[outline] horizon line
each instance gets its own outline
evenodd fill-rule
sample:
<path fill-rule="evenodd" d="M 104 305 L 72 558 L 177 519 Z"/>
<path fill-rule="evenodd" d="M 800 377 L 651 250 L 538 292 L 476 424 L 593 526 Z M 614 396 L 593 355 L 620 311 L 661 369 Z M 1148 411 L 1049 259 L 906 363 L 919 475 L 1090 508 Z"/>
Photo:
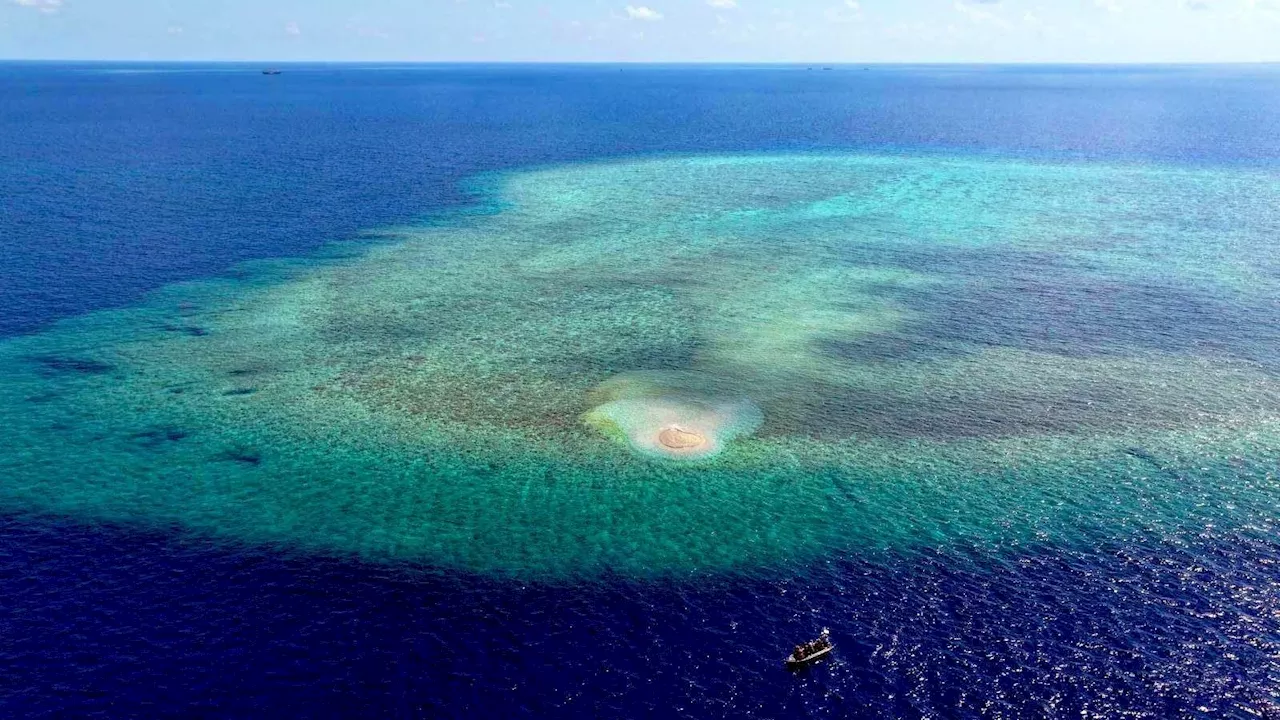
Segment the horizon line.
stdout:
<path fill-rule="evenodd" d="M 1195 66 L 1247 66 L 1280 65 L 1280 59 L 1225 61 L 1221 60 L 1093 61 L 1064 60 L 1060 61 L 1019 60 L 997 61 L 934 60 L 896 61 L 770 60 L 766 61 L 736 60 L 518 60 L 401 60 L 389 59 L 355 60 L 294 59 L 290 60 L 265 58 L 233 59 L 43 58 L 0 57 L 0 63 L 37 63 L 62 64 L 85 63 L 152 64 L 261 64 L 287 66 L 292 65 L 365 65 L 384 64 L 407 65 L 447 65 L 470 66 L 482 65 L 541 66 L 553 65 L 604 66 L 630 65 L 635 66 L 780 66 L 833 67 L 864 66 L 1078 66 L 1082 67 L 1119 66 L 1147 67 L 1156 66 L 1178 67 Z"/>

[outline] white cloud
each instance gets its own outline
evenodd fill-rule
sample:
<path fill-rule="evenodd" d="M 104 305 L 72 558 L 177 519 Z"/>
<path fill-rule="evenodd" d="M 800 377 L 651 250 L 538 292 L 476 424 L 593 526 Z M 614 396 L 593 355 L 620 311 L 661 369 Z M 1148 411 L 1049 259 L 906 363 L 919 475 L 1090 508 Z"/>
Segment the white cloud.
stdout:
<path fill-rule="evenodd" d="M 1094 4 L 1098 7 L 1113 13 L 1122 11 L 1122 7 L 1119 0 L 1094 0 Z"/>
<path fill-rule="evenodd" d="M 167 26 L 166 32 L 171 35 L 178 35 L 184 33 L 184 28 L 180 26 Z"/>
<path fill-rule="evenodd" d="M 1247 5 L 1249 9 L 1254 10 L 1254 9 L 1272 12 L 1280 12 L 1280 0 L 1247 0 Z"/>
<path fill-rule="evenodd" d="M 909 23 L 897 23 L 886 28 L 885 33 L 889 37 L 905 41 L 930 43 L 935 42 L 943 38 L 943 33 L 937 26 L 920 22 L 913 22 Z"/>
<path fill-rule="evenodd" d="M 994 13 L 957 0 L 954 4 L 955 10 L 963 14 L 976 24 L 989 24 L 1004 29 L 1010 29 L 1010 23 L 1000 16 Z"/>
<path fill-rule="evenodd" d="M 301 29 L 296 21 L 290 21 L 285 25 L 284 30 L 285 34 L 296 36 L 301 35 Z"/>
<path fill-rule="evenodd" d="M 633 6 L 629 5 L 625 7 L 625 11 L 628 17 L 633 20 L 650 21 L 655 21 L 660 20 L 664 17 L 661 13 L 646 6 Z"/>
<path fill-rule="evenodd" d="M 828 8 L 824 13 L 824 17 L 828 22 L 835 23 L 849 23 L 858 21 L 862 19 L 860 11 L 860 3 L 856 0 L 845 0 L 842 7 L 838 7 Z"/>
<path fill-rule="evenodd" d="M 738 7 L 737 0 L 706 0 L 708 5 L 714 8 L 721 9 L 732 9 Z"/>
<path fill-rule="evenodd" d="M 498 9 L 510 9 L 513 7 L 511 3 L 503 0 L 498 0 L 494 3 L 494 7 Z"/>
<path fill-rule="evenodd" d="M 63 5 L 63 0 L 12 0 L 17 5 L 36 9 L 44 13 L 56 13 Z"/>

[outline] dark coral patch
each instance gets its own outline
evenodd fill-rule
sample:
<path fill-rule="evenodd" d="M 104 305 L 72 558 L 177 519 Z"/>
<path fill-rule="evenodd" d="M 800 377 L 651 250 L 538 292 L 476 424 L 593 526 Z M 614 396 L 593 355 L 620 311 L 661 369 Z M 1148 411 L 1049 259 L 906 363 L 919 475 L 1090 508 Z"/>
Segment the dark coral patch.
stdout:
<path fill-rule="evenodd" d="M 169 426 L 165 427 L 153 428 L 135 433 L 129 437 L 144 447 L 152 449 L 158 448 L 166 444 L 179 441 L 187 437 L 189 433 L 181 428 Z"/>
<path fill-rule="evenodd" d="M 219 459 L 234 462 L 245 465 L 254 466 L 260 465 L 262 461 L 261 455 L 257 452 L 250 449 L 240 448 L 232 448 L 220 454 Z"/>
<path fill-rule="evenodd" d="M 48 371 L 83 374 L 90 375 L 108 373 L 116 368 L 111 364 L 89 358 L 83 358 L 55 355 L 43 355 L 30 358 Z"/>
<path fill-rule="evenodd" d="M 208 330 L 199 326 L 191 325 L 180 325 L 168 324 L 163 327 L 166 331 L 184 334 L 194 337 L 202 337 L 209 334 Z"/>

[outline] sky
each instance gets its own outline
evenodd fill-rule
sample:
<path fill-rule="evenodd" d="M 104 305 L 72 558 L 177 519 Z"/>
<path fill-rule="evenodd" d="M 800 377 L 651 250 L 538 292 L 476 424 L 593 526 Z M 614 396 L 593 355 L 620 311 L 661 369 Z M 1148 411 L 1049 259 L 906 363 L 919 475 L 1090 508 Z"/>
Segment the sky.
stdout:
<path fill-rule="evenodd" d="M 1280 0 L 275 0 L 0 0 L 0 59 L 145 60 L 665 62 L 1081 62 L 1087 63 L 1280 61 Z"/>

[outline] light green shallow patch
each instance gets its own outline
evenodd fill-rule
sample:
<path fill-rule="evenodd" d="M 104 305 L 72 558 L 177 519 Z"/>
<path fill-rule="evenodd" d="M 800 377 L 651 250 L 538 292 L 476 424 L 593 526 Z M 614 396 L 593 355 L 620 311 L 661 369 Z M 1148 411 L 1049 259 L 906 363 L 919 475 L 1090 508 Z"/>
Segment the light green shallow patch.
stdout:
<path fill-rule="evenodd" d="M 1185 531 L 1210 522 L 1269 528 L 1280 499 L 1274 470 L 1280 451 L 1280 391 L 1275 378 L 1276 335 L 1250 319 L 1276 300 L 1279 179 L 1262 171 L 1080 166 L 939 157 L 803 155 L 666 159 L 561 167 L 493 177 L 487 186 L 499 210 L 395 230 L 395 240 L 345 259 L 260 263 L 238 278 L 175 286 L 141 307 L 86 316 L 0 346 L 0 421 L 8 433 L 0 457 L 0 501 L 5 507 L 101 520 L 179 525 L 225 538 L 527 577 L 761 569 L 848 553 L 953 543 L 1088 542 L 1119 533 Z M 620 383 L 645 388 L 641 395 L 733 409 L 722 451 L 703 459 L 673 462 L 635 451 L 605 408 Z M 1153 316 L 1172 320 L 1168 331 L 1153 332 L 1140 299 L 1167 297 L 1161 287 L 1187 297 Z M 1073 301 L 1114 296 L 1111 311 L 1081 318 Z M 1210 301 L 1242 322 L 1208 324 L 1198 303 Z M 1026 288 L 1007 280 L 1031 267 Z M 1086 292 L 1054 300 L 1063 287 Z"/>

